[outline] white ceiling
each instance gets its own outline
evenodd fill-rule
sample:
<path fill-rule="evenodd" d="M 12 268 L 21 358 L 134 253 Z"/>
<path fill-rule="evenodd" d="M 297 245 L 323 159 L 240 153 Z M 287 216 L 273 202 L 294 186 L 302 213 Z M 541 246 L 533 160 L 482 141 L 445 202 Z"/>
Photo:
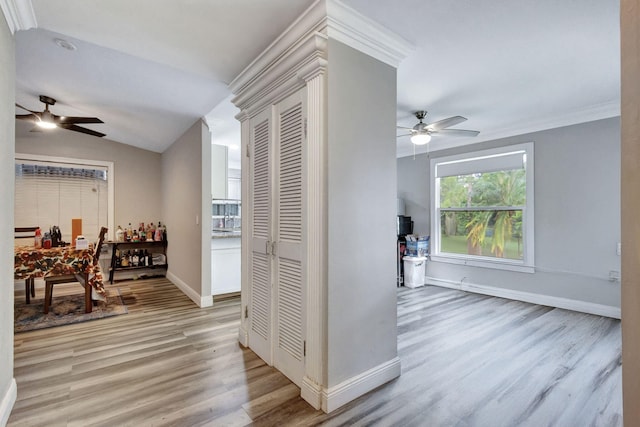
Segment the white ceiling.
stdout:
<path fill-rule="evenodd" d="M 38 28 L 16 32 L 16 102 L 36 111 L 44 109 L 37 96 L 42 93 L 59 100 L 52 110 L 55 114 L 97 116 L 106 123 L 85 126 L 106 133 L 106 138 L 161 153 L 199 118 L 207 116 L 215 142 L 232 145 L 238 141 L 239 126 L 234 121 L 227 84 L 308 6 L 312 0 L 108 0 L 31 0 Z M 458 114 L 470 119 L 456 128 L 479 130 L 478 138 L 437 137 L 420 152 L 619 115 L 619 0 L 515 0 L 498 2 L 494 0 L 376 0 L 342 0 L 346 4 L 392 30 L 417 47 L 398 67 L 398 123 L 410 127 L 417 122 L 411 112 L 421 109 L 428 110 L 427 123 Z M 412 154 L 414 150 L 407 137 L 398 139 L 398 156 Z M 64 38 L 77 46 L 77 51 L 67 51 L 55 45 L 54 38 Z M 25 126 L 18 126 L 18 132 L 29 131 Z"/>

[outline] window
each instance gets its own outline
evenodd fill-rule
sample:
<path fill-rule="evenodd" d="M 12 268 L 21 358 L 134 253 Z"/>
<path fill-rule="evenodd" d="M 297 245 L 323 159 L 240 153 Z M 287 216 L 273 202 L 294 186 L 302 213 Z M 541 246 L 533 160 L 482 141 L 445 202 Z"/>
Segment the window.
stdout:
<path fill-rule="evenodd" d="M 44 232 L 54 225 L 59 226 L 62 233 L 62 240 L 67 242 L 71 241 L 71 218 L 82 218 L 83 234 L 92 239 L 98 235 L 101 226 L 106 226 L 113 231 L 113 163 L 74 159 L 54 158 L 43 156 L 16 154 L 15 167 L 15 204 L 14 217 L 15 226 L 40 226 Z"/>
<path fill-rule="evenodd" d="M 529 272 L 533 272 L 534 261 L 533 212 L 533 142 L 517 145 L 473 152 L 431 160 L 431 201 L 432 259 L 469 265 Z"/>

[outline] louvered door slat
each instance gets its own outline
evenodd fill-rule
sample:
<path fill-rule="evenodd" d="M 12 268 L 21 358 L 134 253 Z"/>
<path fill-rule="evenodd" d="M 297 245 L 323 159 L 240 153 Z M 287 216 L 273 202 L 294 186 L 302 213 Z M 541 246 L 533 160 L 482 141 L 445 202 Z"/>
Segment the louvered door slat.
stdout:
<path fill-rule="evenodd" d="M 261 254 L 253 253 L 252 260 L 253 269 L 252 298 L 252 316 L 251 329 L 265 339 L 268 339 L 269 320 L 269 316 L 271 304 L 270 302 L 271 296 L 269 291 L 270 287 L 269 266 L 270 261 L 267 255 Z"/>
<path fill-rule="evenodd" d="M 269 162 L 269 122 L 266 120 L 256 126 L 254 132 L 254 149 L 255 153 L 254 158 L 253 195 L 253 236 L 267 239 L 269 231 Z"/>
<path fill-rule="evenodd" d="M 280 115 L 280 145 L 279 168 L 279 211 L 278 224 L 280 241 L 300 242 L 302 233 L 302 153 L 303 127 L 302 108 L 301 104 L 297 104 Z"/>
<path fill-rule="evenodd" d="M 278 344 L 280 348 L 286 351 L 297 360 L 301 362 L 303 355 L 302 318 L 302 281 L 301 266 L 300 262 L 284 259 L 279 259 L 278 265 L 279 277 L 279 290 L 278 309 L 279 327 Z"/>

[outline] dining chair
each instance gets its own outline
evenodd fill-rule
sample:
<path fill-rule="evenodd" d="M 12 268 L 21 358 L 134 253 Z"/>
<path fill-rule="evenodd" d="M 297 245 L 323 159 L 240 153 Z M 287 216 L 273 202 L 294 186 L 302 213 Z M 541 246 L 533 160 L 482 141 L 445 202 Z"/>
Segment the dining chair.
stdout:
<path fill-rule="evenodd" d="M 44 277 L 45 283 L 44 313 L 47 314 L 52 301 L 53 291 L 54 284 L 79 282 L 75 274 L 66 274 L 64 275 L 53 275 Z M 95 246 L 93 257 L 93 266 L 97 265 L 108 228 L 106 227 L 101 227 L 97 243 Z M 83 286 L 90 286 L 87 282 Z"/>
<path fill-rule="evenodd" d="M 14 227 L 14 239 L 30 239 L 33 243 L 36 235 L 36 231 L 40 227 Z M 30 304 L 31 297 L 35 298 L 35 283 L 33 277 L 29 277 L 25 279 L 25 296 L 26 304 Z"/>

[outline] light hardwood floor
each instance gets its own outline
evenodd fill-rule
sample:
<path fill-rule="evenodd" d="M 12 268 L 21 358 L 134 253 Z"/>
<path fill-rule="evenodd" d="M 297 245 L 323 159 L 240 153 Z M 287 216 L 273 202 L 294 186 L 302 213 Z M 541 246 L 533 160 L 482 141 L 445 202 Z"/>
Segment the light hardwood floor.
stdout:
<path fill-rule="evenodd" d="M 15 335 L 15 374 L 19 394 L 8 426 L 162 426 L 246 426 L 322 425 L 333 426 L 621 426 L 620 321 L 611 319 L 435 287 L 398 290 L 398 347 L 402 365 L 402 376 L 328 415 L 315 411 L 299 398 L 299 390 L 286 378 L 236 342 L 241 308 L 237 297 L 217 302 L 213 308 L 199 309 L 165 278 L 114 283 L 110 288 L 119 287 L 129 308 L 129 315 Z M 24 290 L 17 289 L 15 298 L 24 298 Z"/>

